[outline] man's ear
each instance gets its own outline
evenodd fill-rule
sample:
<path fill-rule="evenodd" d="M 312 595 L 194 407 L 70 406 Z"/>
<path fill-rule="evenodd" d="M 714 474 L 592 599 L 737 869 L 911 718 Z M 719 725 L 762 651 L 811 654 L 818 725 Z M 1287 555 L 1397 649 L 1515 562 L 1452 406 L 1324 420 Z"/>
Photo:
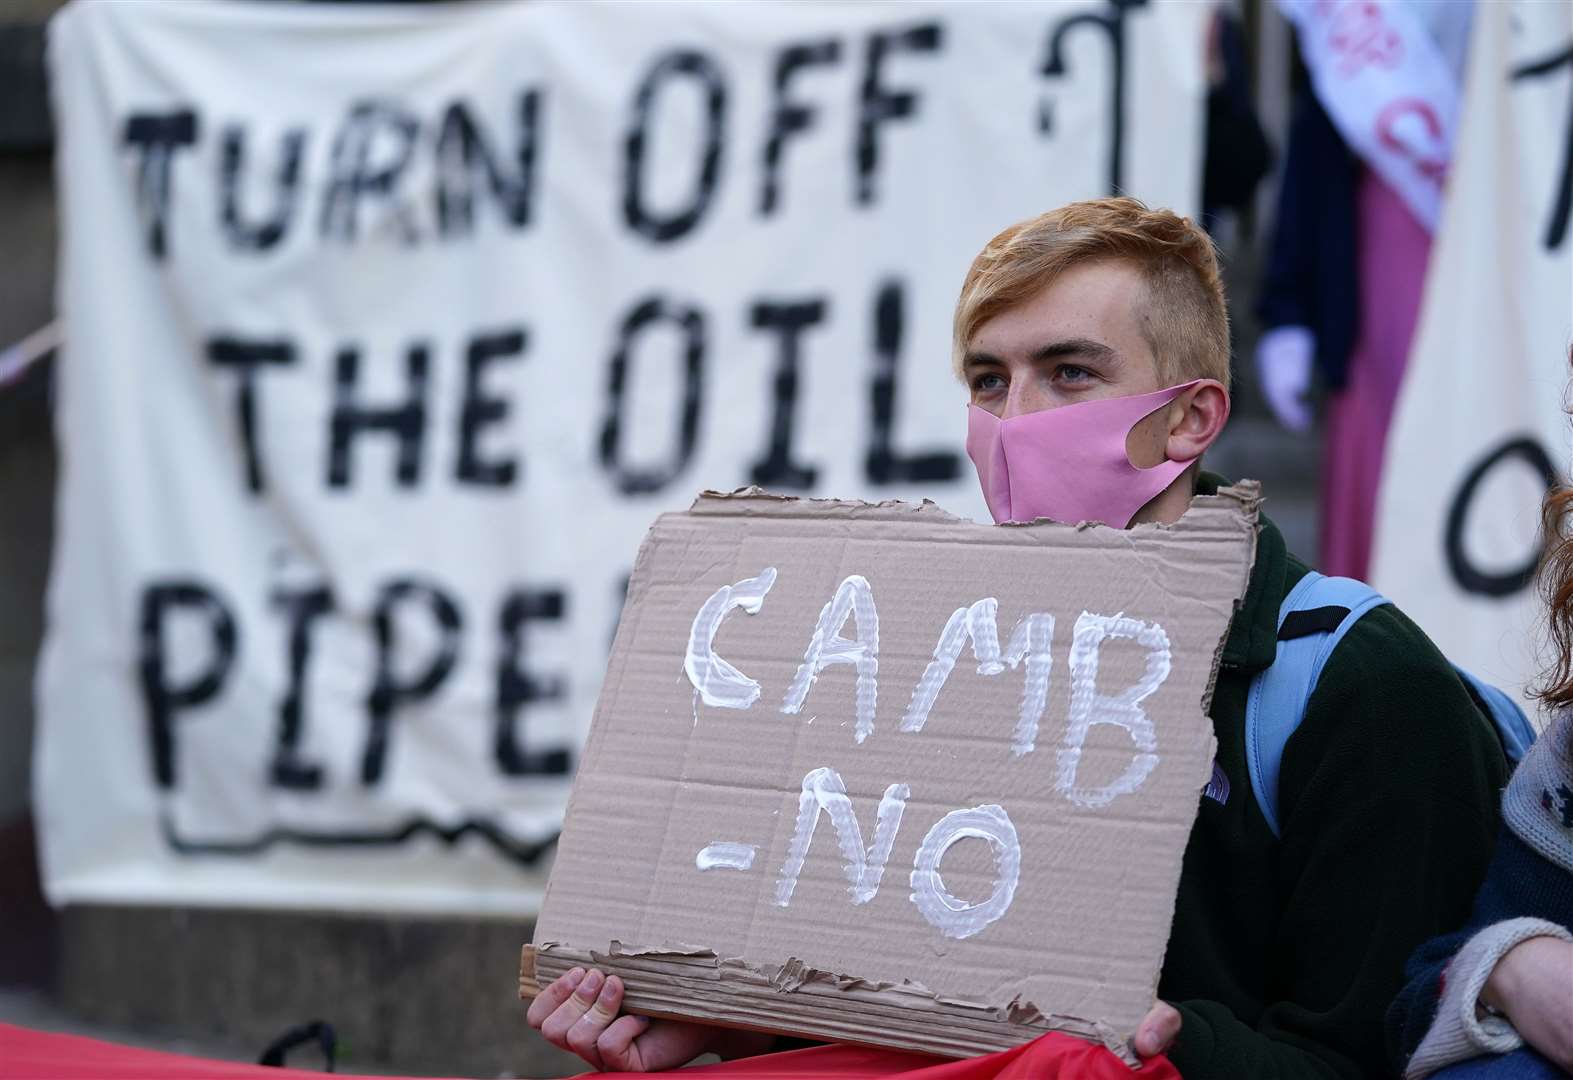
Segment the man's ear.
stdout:
<path fill-rule="evenodd" d="M 1197 459 L 1220 435 L 1229 416 L 1230 406 L 1228 393 L 1220 382 L 1207 378 L 1180 395 L 1170 406 L 1168 435 L 1165 449 L 1168 459 L 1176 461 L 1191 461 Z"/>

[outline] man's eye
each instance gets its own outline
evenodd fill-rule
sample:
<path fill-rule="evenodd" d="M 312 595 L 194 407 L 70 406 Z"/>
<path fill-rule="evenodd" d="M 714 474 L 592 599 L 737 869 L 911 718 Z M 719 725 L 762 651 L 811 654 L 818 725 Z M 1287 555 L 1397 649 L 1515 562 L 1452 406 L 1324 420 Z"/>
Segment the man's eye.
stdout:
<path fill-rule="evenodd" d="M 976 392 L 986 392 L 1002 388 L 1005 384 L 1003 379 L 996 373 L 983 373 L 973 378 L 972 389 Z"/>
<path fill-rule="evenodd" d="M 1059 366 L 1055 373 L 1056 377 L 1064 381 L 1076 383 L 1089 380 L 1094 377 L 1088 369 L 1072 364 L 1067 364 Z"/>

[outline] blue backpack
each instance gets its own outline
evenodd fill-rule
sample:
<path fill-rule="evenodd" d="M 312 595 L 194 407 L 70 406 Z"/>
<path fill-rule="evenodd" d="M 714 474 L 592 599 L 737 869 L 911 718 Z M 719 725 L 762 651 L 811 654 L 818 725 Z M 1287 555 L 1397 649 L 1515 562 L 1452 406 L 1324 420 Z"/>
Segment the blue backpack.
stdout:
<path fill-rule="evenodd" d="M 1324 666 L 1341 639 L 1368 610 L 1391 602 L 1367 584 L 1350 578 L 1330 577 L 1311 571 L 1284 598 L 1279 615 L 1276 660 L 1254 678 L 1248 691 L 1245 724 L 1247 766 L 1255 798 L 1274 836 L 1282 836 L 1278 815 L 1278 788 L 1282 754 L 1289 739 L 1300 724 Z M 1537 733 L 1520 707 L 1509 695 L 1454 665 L 1454 669 L 1491 719 L 1510 763 L 1521 761 Z"/>

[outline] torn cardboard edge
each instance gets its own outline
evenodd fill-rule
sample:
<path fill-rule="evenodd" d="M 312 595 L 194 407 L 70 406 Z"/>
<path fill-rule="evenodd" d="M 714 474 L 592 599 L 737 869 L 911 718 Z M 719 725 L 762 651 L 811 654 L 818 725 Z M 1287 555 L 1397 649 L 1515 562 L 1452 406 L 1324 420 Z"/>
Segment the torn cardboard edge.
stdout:
<path fill-rule="evenodd" d="M 760 961 L 672 943 L 646 948 L 610 939 L 605 946 L 547 938 L 525 948 L 521 963 L 520 995 L 527 998 L 575 966 L 593 966 L 624 981 L 626 1010 L 645 1015 L 774 1033 L 927 1052 L 946 1057 L 972 1056 L 1007 1049 L 1053 1030 L 1101 1044 L 1132 1068 L 1140 1067 L 1127 1035 L 1103 1021 L 1045 1012 L 1020 997 L 993 1003 L 940 995 L 910 980 L 895 984 L 862 977 L 855 971 L 819 971 L 794 958 Z M 685 516 L 740 519 L 857 520 L 925 526 L 977 525 L 926 500 L 920 504 L 894 500 L 877 503 L 784 496 L 751 487 L 728 492 L 702 492 Z M 1254 561 L 1261 492 L 1257 482 L 1244 481 L 1209 496 L 1196 496 L 1184 516 L 1173 525 L 1149 524 L 1122 531 L 1091 523 L 1068 525 L 1046 521 L 999 530 L 992 542 L 1015 547 L 1029 530 L 1042 536 L 1097 530 L 1105 547 L 1139 546 L 1156 531 L 1217 536 L 1218 510 L 1231 511 L 1225 531 L 1244 540 L 1246 553 L 1231 616 L 1238 611 Z M 1228 627 L 1217 640 L 1198 706 L 1204 716 L 1209 710 Z M 637 581 L 653 546 L 642 547 L 634 576 Z M 1154 994 L 1161 963 L 1151 976 Z M 695 1016 L 694 1003 L 704 1002 L 702 1014 Z"/>
<path fill-rule="evenodd" d="M 702 491 L 689 507 L 688 514 L 710 515 L 824 517 L 848 516 L 859 519 L 924 520 L 944 523 L 979 524 L 950 512 L 927 498 L 917 502 L 894 499 L 879 502 L 786 495 L 747 485 L 728 492 L 709 489 Z M 1099 522 L 1063 523 L 1042 517 L 1031 522 L 1004 522 L 1003 528 L 1099 530 L 1139 536 L 1143 531 L 1183 529 L 1197 510 L 1233 501 L 1243 510 L 1242 520 L 1255 529 L 1263 499 L 1260 482 L 1246 479 L 1218 489 L 1215 495 L 1195 495 L 1185 513 L 1176 523 L 1142 523 L 1122 530 Z"/>
<path fill-rule="evenodd" d="M 1044 1015 L 1035 1005 L 1015 1000 L 1004 1008 L 939 996 L 917 983 L 890 984 L 809 968 L 794 959 L 780 965 L 751 965 L 739 959 L 720 959 L 710 949 L 626 949 L 616 941 L 608 952 L 570 948 L 556 943 L 522 947 L 519 998 L 531 1000 L 548 984 L 575 967 L 591 967 L 624 980 L 624 1010 L 651 1017 L 847 1043 L 925 1052 L 948 1058 L 969 1057 L 1006 1050 L 1021 1044 L 1023 1027 L 1035 1034 L 1063 1032 L 1103 1045 L 1134 1070 L 1141 1066 L 1128 1041 L 1108 1025 L 1071 1016 Z M 715 1010 L 702 1021 L 681 1006 L 700 997 Z M 765 1009 L 787 1023 L 775 1025 L 761 1023 Z M 946 1018 L 941 1028 L 931 1022 L 937 1014 Z M 834 1011 L 822 1007 L 833 998 Z"/>

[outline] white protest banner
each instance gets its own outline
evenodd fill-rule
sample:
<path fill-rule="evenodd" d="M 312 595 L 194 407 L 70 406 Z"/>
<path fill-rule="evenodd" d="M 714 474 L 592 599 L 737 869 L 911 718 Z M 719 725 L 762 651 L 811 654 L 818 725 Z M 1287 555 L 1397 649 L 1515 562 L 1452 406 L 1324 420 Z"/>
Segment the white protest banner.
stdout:
<path fill-rule="evenodd" d="M 1537 671 L 1534 622 L 1540 610 L 1533 590 L 1540 500 L 1550 482 L 1569 474 L 1570 436 L 1565 406 L 1573 325 L 1573 247 L 1569 226 L 1573 155 L 1573 8 L 1563 4 L 1484 4 L 1478 8 L 1462 123 L 1416 338 L 1388 442 L 1379 501 L 1372 581 L 1430 633 L 1450 659 L 1505 689 L 1523 689 Z"/>
<path fill-rule="evenodd" d="M 63 226 L 59 418 L 64 470 L 39 698 L 42 728 L 36 777 L 50 899 L 520 913 L 536 902 L 638 544 L 656 514 L 687 506 L 698 490 L 756 484 L 792 494 L 937 499 L 955 512 L 985 516 L 963 448 L 965 396 L 949 371 L 949 317 L 968 260 L 1002 226 L 1060 203 L 1124 189 L 1188 213 L 1198 205 L 1206 5 L 1093 1 L 1055 5 L 946 3 L 293 5 L 185 0 L 163 3 L 68 5 L 51 28 Z"/>

